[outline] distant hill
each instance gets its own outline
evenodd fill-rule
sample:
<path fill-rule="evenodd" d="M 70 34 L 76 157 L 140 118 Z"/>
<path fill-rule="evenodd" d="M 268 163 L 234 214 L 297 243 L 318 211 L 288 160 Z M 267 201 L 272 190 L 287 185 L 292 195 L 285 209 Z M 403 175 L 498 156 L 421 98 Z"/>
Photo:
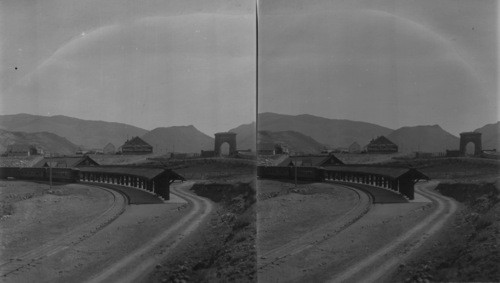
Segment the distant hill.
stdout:
<path fill-rule="evenodd" d="M 57 153 L 61 154 L 70 155 L 74 154 L 78 148 L 75 144 L 64 138 L 52 133 L 44 132 L 33 133 L 17 132 L 13 132 L 4 130 L 0 130 L 0 152 L 3 153 L 6 151 L 8 146 L 14 144 L 20 144 L 37 145 L 41 147 L 45 151 L 52 153 Z"/>
<path fill-rule="evenodd" d="M 121 123 L 84 120 L 60 115 L 56 116 L 42 116 L 26 114 L 17 114 L 15 115 L 0 115 L 0 128 L 5 130 L 31 133 L 40 132 L 50 132 L 66 138 L 74 144 L 90 149 L 95 148 L 103 148 L 109 141 L 117 147 L 121 146 L 127 138 L 134 136 L 143 136 L 147 131 L 137 127 Z"/>
<path fill-rule="evenodd" d="M 391 141 L 398 145 L 400 152 L 412 152 L 416 151 L 427 152 L 443 152 L 447 149 L 459 149 L 459 138 L 445 131 L 438 125 L 433 125 L 431 126 L 425 126 L 403 127 L 396 130 L 386 136 Z"/>
<path fill-rule="evenodd" d="M 154 153 L 163 153 L 175 151 L 175 152 L 188 153 L 200 153 L 201 150 L 213 150 L 214 146 L 214 138 L 211 137 L 201 132 L 192 125 L 188 126 L 179 126 L 154 128 L 154 130 L 148 132 L 142 136 L 142 139 L 150 144 L 154 149 Z"/>
<path fill-rule="evenodd" d="M 263 130 L 272 131 L 294 131 L 309 136 L 320 143 L 334 147 L 347 147 L 354 142 L 358 142 L 361 146 L 365 146 L 371 139 L 381 135 L 387 135 L 392 132 L 392 129 L 380 126 L 375 124 L 348 120 L 330 119 L 305 114 L 296 116 L 271 113 L 260 113 L 258 116 L 259 131 Z"/>
<path fill-rule="evenodd" d="M 238 150 L 242 150 L 251 149 L 254 153 L 256 149 L 255 141 L 256 143 L 255 135 L 256 131 L 256 127 L 255 122 L 253 122 L 249 124 L 244 124 L 230 130 L 229 131 L 237 134 L 236 138 L 237 144 L 237 148 Z"/>
<path fill-rule="evenodd" d="M 280 131 L 276 132 L 268 131 L 258 131 L 258 144 L 282 144 L 286 145 L 289 149 L 295 153 L 299 152 L 305 154 L 320 153 L 325 146 L 312 138 L 301 133 L 293 131 Z"/>
<path fill-rule="evenodd" d="M 482 148 L 485 149 L 495 149 L 500 152 L 500 122 L 498 122 L 494 124 L 488 124 L 480 128 L 475 130 L 474 132 L 478 132 L 482 133 Z"/>

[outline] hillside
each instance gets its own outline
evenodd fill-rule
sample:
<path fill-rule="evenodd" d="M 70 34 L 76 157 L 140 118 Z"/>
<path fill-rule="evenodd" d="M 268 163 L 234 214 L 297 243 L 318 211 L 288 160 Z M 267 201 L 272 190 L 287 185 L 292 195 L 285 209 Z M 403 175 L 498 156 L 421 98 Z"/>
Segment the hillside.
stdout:
<path fill-rule="evenodd" d="M 13 132 L 4 130 L 0 130 L 0 152 L 2 153 L 6 151 L 8 146 L 14 144 L 20 144 L 37 145 L 41 147 L 46 152 L 63 154 L 70 155 L 75 154 L 78 147 L 74 144 L 66 139 L 55 134 L 46 132 L 31 133 L 19 132 Z"/>
<path fill-rule="evenodd" d="M 255 122 L 253 122 L 249 124 L 244 124 L 230 130 L 229 131 L 237 134 L 236 138 L 237 144 L 237 149 L 242 150 L 251 149 L 254 153 L 256 148 L 255 141 L 255 136 L 256 128 Z"/>
<path fill-rule="evenodd" d="M 301 133 L 293 131 L 281 131 L 277 132 L 267 131 L 258 131 L 258 144 L 283 144 L 287 146 L 289 150 L 295 153 L 302 153 L 306 154 L 319 153 L 324 147 L 323 145 L 312 138 Z"/>
<path fill-rule="evenodd" d="M 96 148 L 103 148 L 109 141 L 117 147 L 121 146 L 127 138 L 134 136 L 143 136 L 147 131 L 143 129 L 122 123 L 84 120 L 65 116 L 42 116 L 26 114 L 17 114 L 15 115 L 0 115 L 0 128 L 5 130 L 32 133 L 39 132 L 50 132 L 67 139 L 78 146 L 82 146 L 89 149 Z"/>
<path fill-rule="evenodd" d="M 370 123 L 346 120 L 330 119 L 305 114 L 296 116 L 271 113 L 260 113 L 258 116 L 259 131 L 263 130 L 270 131 L 295 131 L 311 137 L 319 143 L 328 145 L 334 147 L 347 147 L 354 142 L 358 142 L 362 146 L 366 145 L 372 138 L 381 135 L 387 135 L 393 131 L 391 129 Z"/>
<path fill-rule="evenodd" d="M 416 151 L 425 152 L 445 152 L 446 149 L 459 149 L 459 138 L 452 135 L 444 130 L 438 125 L 427 126 L 402 127 L 385 136 L 390 140 L 398 145 L 400 152 L 412 152 Z"/>
<path fill-rule="evenodd" d="M 488 149 L 497 149 L 497 151 L 500 151 L 500 122 L 498 122 L 494 124 L 488 124 L 480 128 L 475 130 L 474 132 L 478 132 L 482 133 L 482 148 L 487 150 Z"/>
<path fill-rule="evenodd" d="M 156 128 L 141 137 L 153 147 L 155 153 L 161 153 L 172 152 L 172 151 L 184 153 L 200 153 L 201 150 L 213 150 L 214 146 L 214 138 L 211 137 L 197 130 L 194 126 L 190 125 L 191 126 L 182 126 L 164 127 Z"/>

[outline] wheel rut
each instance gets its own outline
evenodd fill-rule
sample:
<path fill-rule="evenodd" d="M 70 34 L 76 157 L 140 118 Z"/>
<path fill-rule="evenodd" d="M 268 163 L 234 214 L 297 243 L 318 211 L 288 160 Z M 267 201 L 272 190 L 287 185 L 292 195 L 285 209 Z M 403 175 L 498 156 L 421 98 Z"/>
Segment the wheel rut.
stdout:
<path fill-rule="evenodd" d="M 70 231 L 46 243 L 39 247 L 0 262 L 0 276 L 5 278 L 10 276 L 17 272 L 21 272 L 23 268 L 28 267 L 38 261 L 57 254 L 93 235 L 115 219 L 125 210 L 126 204 L 126 199 L 121 193 L 105 188 L 97 186 L 91 186 L 105 191 L 111 195 L 113 199 L 111 206 L 91 221 L 81 225 Z"/>

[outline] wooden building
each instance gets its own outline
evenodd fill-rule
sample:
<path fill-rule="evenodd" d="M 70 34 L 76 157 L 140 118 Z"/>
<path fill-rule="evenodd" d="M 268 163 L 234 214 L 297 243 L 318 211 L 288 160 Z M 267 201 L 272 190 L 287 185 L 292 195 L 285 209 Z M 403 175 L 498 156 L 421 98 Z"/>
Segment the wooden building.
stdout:
<path fill-rule="evenodd" d="M 115 146 L 111 143 L 108 143 L 103 149 L 103 154 L 115 154 L 116 150 Z"/>
<path fill-rule="evenodd" d="M 85 154 L 84 156 L 74 156 L 52 157 L 45 157 L 40 161 L 32 167 L 49 167 L 49 165 L 56 168 L 72 168 L 84 166 L 100 166 L 97 162 Z"/>
<path fill-rule="evenodd" d="M 327 155 L 305 155 L 291 156 L 282 161 L 278 166 L 292 166 L 313 167 L 333 166 L 345 164 L 333 154 Z"/>
<path fill-rule="evenodd" d="M 361 151 L 361 146 L 356 142 L 354 142 L 349 146 L 348 151 L 350 153 L 360 153 Z"/>
<path fill-rule="evenodd" d="M 375 139 L 372 139 L 366 148 L 368 153 L 397 153 L 398 151 L 398 146 L 384 136 L 380 136 Z"/>
<path fill-rule="evenodd" d="M 121 147 L 121 153 L 125 155 L 130 154 L 130 155 L 137 154 L 137 155 L 142 154 L 149 154 L 153 153 L 153 147 L 139 137 L 135 137 L 130 140 L 127 140 Z"/>
<path fill-rule="evenodd" d="M 41 149 L 34 145 L 24 144 L 12 144 L 7 147 L 7 151 L 5 152 L 7 156 L 27 156 L 43 154 L 43 152 Z"/>
<path fill-rule="evenodd" d="M 275 144 L 271 143 L 258 143 L 257 146 L 257 154 L 260 155 L 275 155 L 276 153 L 276 149 Z"/>

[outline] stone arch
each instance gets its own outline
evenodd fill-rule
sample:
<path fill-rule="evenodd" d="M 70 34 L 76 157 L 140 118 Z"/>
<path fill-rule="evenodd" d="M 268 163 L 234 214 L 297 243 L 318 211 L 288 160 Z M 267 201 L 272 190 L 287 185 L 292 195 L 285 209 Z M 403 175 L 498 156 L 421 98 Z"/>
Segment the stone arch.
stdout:
<path fill-rule="evenodd" d="M 221 154 L 221 145 L 226 142 L 229 144 L 229 155 L 234 155 L 236 152 L 236 133 L 226 132 L 222 133 L 217 133 L 215 134 L 215 138 L 214 155 L 216 156 L 220 156 Z"/>
<path fill-rule="evenodd" d="M 481 133 L 473 132 L 467 132 L 463 133 L 460 133 L 460 153 L 461 157 L 466 155 L 466 150 L 467 144 L 472 143 L 474 144 L 474 148 L 475 148 L 474 152 L 474 156 L 480 156 L 482 152 L 482 148 Z"/>

